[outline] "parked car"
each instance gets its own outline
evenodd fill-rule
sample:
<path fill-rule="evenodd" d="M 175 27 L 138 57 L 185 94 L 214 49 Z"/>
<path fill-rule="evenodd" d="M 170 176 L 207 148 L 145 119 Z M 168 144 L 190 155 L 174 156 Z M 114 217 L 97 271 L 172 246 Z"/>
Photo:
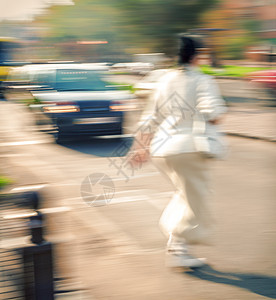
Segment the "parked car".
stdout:
<path fill-rule="evenodd" d="M 26 102 L 35 114 L 38 123 L 45 122 L 46 118 L 56 129 L 56 135 L 57 141 L 66 137 L 79 136 L 117 135 L 123 133 L 123 125 L 126 112 L 135 110 L 135 96 L 128 91 L 124 90 L 119 90 L 119 87 L 109 82 L 107 74 L 108 68 L 106 65 L 96 64 L 45 64 L 41 65 L 30 65 L 16 68 L 9 74 L 8 83 L 9 98 L 13 99 L 17 98 Z M 20 91 L 15 94 L 14 91 Z M 25 99 L 21 98 L 23 94 Z"/>
<path fill-rule="evenodd" d="M 169 72 L 169 69 L 158 69 L 150 72 L 146 75 L 139 81 L 134 85 L 135 92 L 136 96 L 140 97 L 141 98 L 146 98 L 150 96 L 150 95 L 155 89 L 156 88 L 158 83 L 162 76 Z"/>

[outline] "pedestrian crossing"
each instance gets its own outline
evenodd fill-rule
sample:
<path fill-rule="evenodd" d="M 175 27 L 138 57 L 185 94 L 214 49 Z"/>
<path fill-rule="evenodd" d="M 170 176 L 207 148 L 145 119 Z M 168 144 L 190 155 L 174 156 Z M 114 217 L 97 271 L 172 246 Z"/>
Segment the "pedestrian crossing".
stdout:
<path fill-rule="evenodd" d="M 160 192 L 148 189 L 143 189 L 141 190 L 128 190 L 116 192 L 110 202 L 106 203 L 106 205 L 110 206 L 127 203 L 142 201 L 146 201 L 159 210 L 163 209 L 165 204 L 170 200 L 173 195 L 173 191 L 164 192 Z M 75 208 L 84 208 L 88 206 L 84 201 L 82 197 L 74 197 L 66 199 L 67 204 Z M 92 196 L 96 198 L 101 198 L 102 194 L 97 194 Z M 94 205 L 97 206 L 102 206 L 100 205 Z"/>
<path fill-rule="evenodd" d="M 121 249 L 117 252 L 123 255 L 134 255 L 156 253 L 164 251 L 166 241 L 158 226 L 160 216 L 173 194 L 172 190 L 161 192 L 156 189 L 147 188 L 141 189 L 135 189 L 128 189 L 116 191 L 111 201 L 107 204 L 103 202 L 104 205 L 88 205 L 80 196 L 67 199 L 65 205 L 71 207 L 72 211 L 71 215 L 84 225 L 84 229 L 87 233 L 91 231 L 91 237 L 99 235 L 103 237 L 111 237 L 112 241 Z M 135 181 L 132 186 L 136 186 Z M 100 198 L 101 195 L 95 195 Z"/>

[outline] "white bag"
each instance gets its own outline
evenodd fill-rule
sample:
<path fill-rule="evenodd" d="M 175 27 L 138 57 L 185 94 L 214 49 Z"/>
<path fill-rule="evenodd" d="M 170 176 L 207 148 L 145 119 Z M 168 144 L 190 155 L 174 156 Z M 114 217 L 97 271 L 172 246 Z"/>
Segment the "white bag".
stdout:
<path fill-rule="evenodd" d="M 218 125 L 214 125 L 205 121 L 201 115 L 198 119 L 194 120 L 193 125 L 193 138 L 196 151 L 209 158 L 222 159 L 226 157 L 228 150 L 228 146 L 225 140 L 224 135 L 219 129 Z"/>

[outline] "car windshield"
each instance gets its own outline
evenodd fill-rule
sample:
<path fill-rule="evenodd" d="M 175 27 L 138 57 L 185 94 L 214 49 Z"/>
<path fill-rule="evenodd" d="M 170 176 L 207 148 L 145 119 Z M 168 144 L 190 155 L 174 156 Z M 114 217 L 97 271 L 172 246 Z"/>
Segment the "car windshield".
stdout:
<path fill-rule="evenodd" d="M 38 85 L 59 91 L 98 91 L 113 90 L 118 88 L 109 82 L 107 77 L 105 73 L 93 70 L 75 69 L 67 69 L 45 70 L 40 70 L 35 72 L 31 72 L 32 76 L 31 76 L 30 80 L 33 84 Z"/>
<path fill-rule="evenodd" d="M 110 86 L 104 75 L 96 71 L 89 70 L 63 69 L 58 69 L 56 72 L 56 80 L 53 84 L 53 88 L 59 91 L 81 90 L 94 91 L 103 91 L 117 88 L 114 86 Z"/>

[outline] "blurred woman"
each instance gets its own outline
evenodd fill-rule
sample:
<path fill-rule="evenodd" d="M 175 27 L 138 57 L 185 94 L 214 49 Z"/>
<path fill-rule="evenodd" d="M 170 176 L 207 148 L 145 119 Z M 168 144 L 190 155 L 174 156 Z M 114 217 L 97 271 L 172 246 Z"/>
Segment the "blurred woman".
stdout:
<path fill-rule="evenodd" d="M 148 161 L 151 155 L 153 162 L 157 167 L 171 182 L 175 189 L 174 196 L 162 214 L 160 224 L 162 230 L 168 238 L 167 251 L 167 265 L 173 267 L 199 267 L 203 265 L 204 261 L 191 255 L 189 251 L 189 245 L 196 244 L 209 244 L 214 226 L 210 207 L 209 178 L 209 172 L 211 159 L 202 154 L 198 149 L 194 139 L 201 134 L 195 124 L 199 115 L 206 126 L 217 124 L 222 113 L 226 111 L 224 102 L 221 97 L 216 84 L 210 76 L 202 74 L 197 67 L 199 63 L 199 51 L 200 45 L 195 39 L 188 37 L 180 37 L 179 58 L 180 67 L 167 73 L 161 80 L 150 106 L 143 115 L 133 148 L 131 163 L 136 164 Z"/>

